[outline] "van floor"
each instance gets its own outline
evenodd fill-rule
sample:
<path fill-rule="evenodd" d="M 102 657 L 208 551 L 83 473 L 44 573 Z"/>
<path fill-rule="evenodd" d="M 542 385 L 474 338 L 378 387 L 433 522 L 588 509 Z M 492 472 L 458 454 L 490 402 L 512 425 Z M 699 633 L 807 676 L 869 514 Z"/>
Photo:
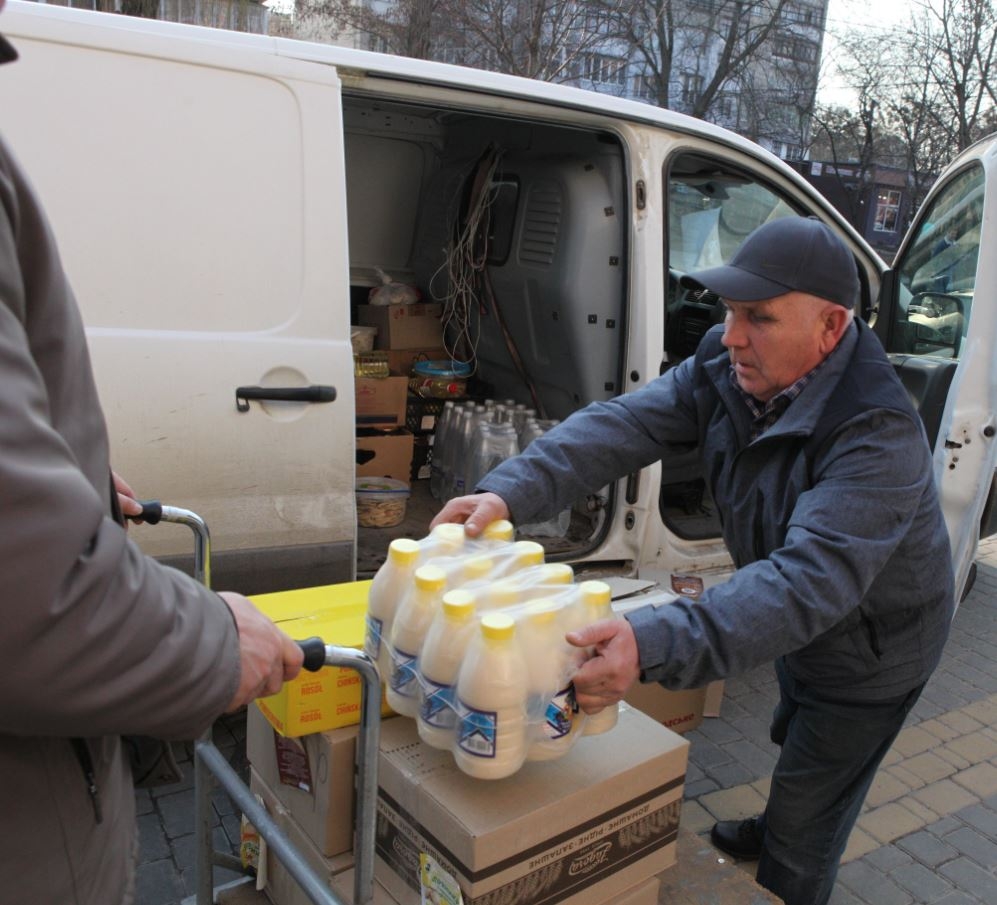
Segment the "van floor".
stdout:
<path fill-rule="evenodd" d="M 429 532 L 429 524 L 440 509 L 442 505 L 430 495 L 429 480 L 418 480 L 411 483 L 411 494 L 407 504 L 405 518 L 401 524 L 388 528 L 372 528 L 358 527 L 357 580 L 371 578 L 385 560 L 390 542 L 397 538 L 423 539 Z M 573 550 L 577 550 L 592 533 L 592 523 L 573 511 L 571 526 L 565 538 L 538 537 L 529 539 L 526 535 L 517 534 L 517 540 L 535 539 L 544 546 L 549 560 L 562 559 Z"/>

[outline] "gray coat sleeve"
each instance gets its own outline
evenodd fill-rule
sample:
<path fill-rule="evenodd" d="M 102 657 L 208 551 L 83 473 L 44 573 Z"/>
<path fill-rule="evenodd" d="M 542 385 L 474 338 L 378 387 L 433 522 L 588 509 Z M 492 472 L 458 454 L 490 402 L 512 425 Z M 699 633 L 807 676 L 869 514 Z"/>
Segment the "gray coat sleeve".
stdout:
<path fill-rule="evenodd" d="M 223 600 L 191 579 L 144 556 L 109 515 L 110 484 L 103 417 L 96 400 L 82 328 L 45 220 L 5 151 L 0 147 L 0 406 L 0 572 L 3 576 L 3 623 L 0 632 L 0 732 L 28 736 L 94 736 L 132 733 L 191 739 L 205 729 L 232 699 L 239 680 L 238 638 L 233 618 Z"/>

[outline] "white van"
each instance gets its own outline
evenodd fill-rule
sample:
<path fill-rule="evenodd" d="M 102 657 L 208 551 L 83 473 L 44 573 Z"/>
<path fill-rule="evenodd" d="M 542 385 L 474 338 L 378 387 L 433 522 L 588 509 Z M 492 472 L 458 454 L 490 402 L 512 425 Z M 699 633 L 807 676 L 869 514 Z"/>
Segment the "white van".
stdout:
<path fill-rule="evenodd" d="M 117 468 L 140 492 L 201 513 L 212 530 L 214 584 L 251 593 L 349 580 L 384 553 L 393 531 L 366 528 L 358 535 L 375 547 L 373 560 L 359 552 L 355 504 L 355 419 L 350 327 L 353 307 L 378 281 L 378 266 L 397 279 L 443 295 L 452 276 L 446 253 L 475 177 L 491 186 L 491 220 L 482 254 L 496 302 L 530 382 L 514 366 L 493 310 L 473 300 L 460 309 L 476 331 L 477 377 L 495 396 L 532 404 L 531 388 L 551 418 L 564 418 L 583 404 L 637 388 L 689 354 L 718 315 L 717 300 L 680 291 L 681 273 L 725 260 L 749 230 L 770 217 L 813 213 L 839 230 L 853 249 L 864 278 L 863 315 L 873 322 L 919 404 L 936 449 L 935 459 L 961 587 L 968 579 L 980 531 L 991 532 L 995 418 L 995 311 L 984 300 L 997 296 L 995 259 L 978 253 L 994 225 L 994 142 L 962 154 L 926 202 L 892 272 L 814 189 L 772 155 L 732 133 L 668 111 L 540 82 L 327 46 L 11 1 L 0 22 L 22 59 L 0 70 L 2 125 L 47 207 L 85 318 Z M 724 579 L 731 568 L 709 500 L 693 466 L 679 461 L 645 469 L 575 507 L 568 537 L 548 544 L 548 553 L 591 573 L 637 577 L 689 590 Z M 150 553 L 179 560 L 191 547 L 184 530 L 144 528 L 134 533 Z M 293 390 L 298 399 L 236 401 L 238 387 Z M 422 519 L 394 530 L 421 537 L 431 509 L 411 507 Z"/>

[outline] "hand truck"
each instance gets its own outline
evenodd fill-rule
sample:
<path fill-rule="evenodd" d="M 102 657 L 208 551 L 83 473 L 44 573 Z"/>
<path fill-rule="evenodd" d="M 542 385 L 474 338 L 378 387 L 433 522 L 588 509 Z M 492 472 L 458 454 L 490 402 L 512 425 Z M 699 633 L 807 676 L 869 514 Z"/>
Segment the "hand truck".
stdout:
<path fill-rule="evenodd" d="M 215 745 L 210 727 L 194 744 L 194 757 L 196 873 L 196 905 L 210 905 L 213 901 L 213 869 L 216 865 L 243 873 L 241 861 L 230 853 L 214 851 L 212 841 L 211 796 L 215 779 L 266 841 L 269 847 L 315 905 L 348 905 L 313 871 L 280 828 L 255 798 Z M 318 637 L 299 642 L 305 655 L 304 669 L 314 672 L 327 665 L 356 669 L 362 680 L 361 717 L 357 753 L 356 813 L 354 839 L 355 864 L 353 905 L 371 905 L 373 898 L 373 871 L 377 790 L 377 762 L 381 713 L 380 678 L 374 661 L 363 651 L 326 644 Z M 141 501 L 142 513 L 132 518 L 153 524 L 163 521 L 187 525 L 195 535 L 193 578 L 210 588 L 210 536 L 205 522 L 192 511 L 163 505 L 157 501 Z"/>

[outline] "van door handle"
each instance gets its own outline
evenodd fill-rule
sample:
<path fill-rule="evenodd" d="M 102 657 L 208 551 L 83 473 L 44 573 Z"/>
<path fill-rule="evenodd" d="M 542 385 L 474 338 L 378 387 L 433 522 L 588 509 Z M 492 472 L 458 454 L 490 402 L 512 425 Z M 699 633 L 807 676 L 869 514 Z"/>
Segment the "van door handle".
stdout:
<path fill-rule="evenodd" d="M 333 386 L 323 385 L 311 385 L 313 386 L 282 388 L 276 387 L 246 386 L 237 388 L 235 392 L 237 411 L 246 412 L 250 409 L 249 400 L 254 399 L 258 400 L 291 401 L 314 403 L 326 403 L 334 401 L 337 395 L 336 390 Z"/>

